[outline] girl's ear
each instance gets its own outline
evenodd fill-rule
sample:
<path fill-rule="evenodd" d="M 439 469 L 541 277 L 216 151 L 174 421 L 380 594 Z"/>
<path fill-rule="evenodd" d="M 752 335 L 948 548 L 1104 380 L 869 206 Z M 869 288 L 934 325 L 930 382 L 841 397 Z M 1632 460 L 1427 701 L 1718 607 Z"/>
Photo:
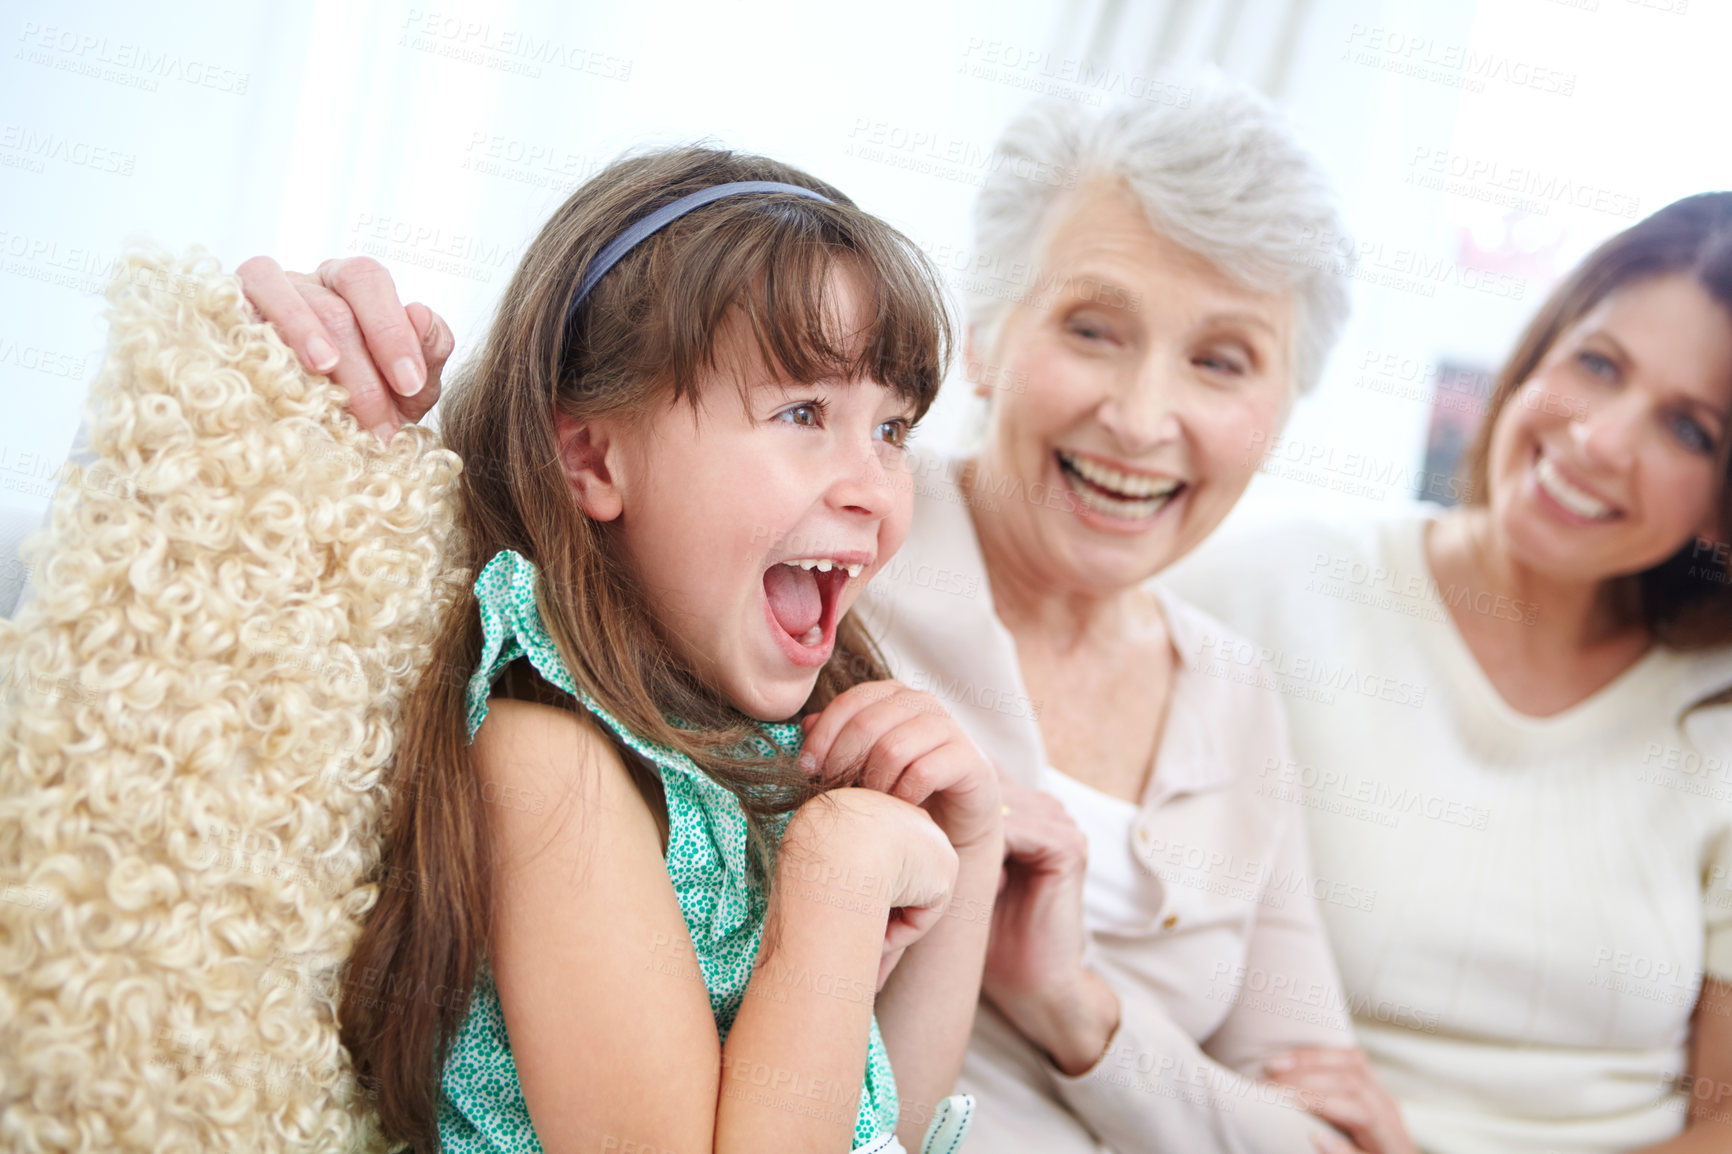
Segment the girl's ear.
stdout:
<path fill-rule="evenodd" d="M 563 471 L 583 512 L 593 520 L 606 522 L 619 517 L 623 509 L 623 502 L 615 460 L 619 446 L 614 428 L 606 422 L 581 420 L 557 413 L 554 420 Z"/>

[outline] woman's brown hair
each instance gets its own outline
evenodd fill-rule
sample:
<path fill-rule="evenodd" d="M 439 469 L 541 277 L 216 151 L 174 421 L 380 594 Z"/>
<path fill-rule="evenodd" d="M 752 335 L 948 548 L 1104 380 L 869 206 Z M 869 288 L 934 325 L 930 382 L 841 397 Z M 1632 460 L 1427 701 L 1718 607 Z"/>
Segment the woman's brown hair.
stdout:
<path fill-rule="evenodd" d="M 1538 368 L 1559 336 L 1615 291 L 1638 282 L 1668 275 L 1690 275 L 1726 312 L 1726 323 L 1732 327 L 1732 191 L 1697 194 L 1670 204 L 1601 244 L 1557 287 L 1526 328 L 1496 381 L 1486 415 L 1467 454 L 1472 503 L 1488 501 L 1489 452 L 1495 428 L 1504 406 Z M 1732 455 L 1722 462 L 1718 496 L 1718 541 L 1690 540 L 1670 558 L 1633 576 L 1635 599 L 1641 621 L 1659 643 L 1681 650 L 1732 645 L 1732 575 L 1729 571 L 1727 542 L 1732 542 Z M 1732 700 L 1732 688 L 1713 700 Z"/>
<path fill-rule="evenodd" d="M 870 379 L 892 388 L 923 414 L 937 393 L 950 352 L 950 332 L 937 277 L 912 243 L 826 183 L 763 157 L 685 146 L 622 159 L 577 190 L 539 231 L 507 288 L 482 349 L 462 371 L 443 406 L 444 441 L 465 461 L 459 494 L 465 554 L 454 560 L 472 580 L 499 550 L 514 549 L 538 565 L 540 612 L 576 684 L 641 738 L 683 753 L 739 797 L 749 817 L 754 878 L 766 884 L 770 858 L 765 819 L 797 807 L 817 790 L 789 760 L 751 753 L 756 725 L 698 678 L 663 637 L 612 541 L 618 525 L 592 521 L 580 510 L 561 464 L 554 418 L 641 417 L 671 397 L 697 406 L 699 382 L 719 365 L 716 335 L 729 316 L 743 317 L 765 364 L 797 381 Z M 439 1079 L 489 942 L 492 875 L 488 818 L 467 743 L 465 690 L 483 648 L 478 607 L 471 591 L 453 605 L 406 710 L 392 782 L 379 903 L 369 914 L 344 976 L 341 1035 L 389 1139 L 436 1150 Z M 567 324 L 567 310 L 584 269 L 606 243 L 643 215 L 699 189 L 737 181 L 775 181 L 809 187 L 831 202 L 771 193 L 723 198 L 675 221 L 630 251 L 596 286 Z M 848 686 L 887 676 L 868 638 L 850 613 L 805 709 L 814 711 Z M 840 333 L 828 294 L 833 270 L 846 266 L 876 301 L 865 332 Z M 514 670 L 497 689 L 547 698 L 549 689 Z M 626 756 L 647 795 L 655 789 L 654 773 Z"/>

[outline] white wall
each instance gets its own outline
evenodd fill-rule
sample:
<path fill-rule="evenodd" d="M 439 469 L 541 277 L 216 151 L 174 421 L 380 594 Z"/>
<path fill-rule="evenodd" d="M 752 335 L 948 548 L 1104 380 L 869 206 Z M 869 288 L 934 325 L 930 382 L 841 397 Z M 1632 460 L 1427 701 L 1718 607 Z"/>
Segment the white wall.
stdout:
<path fill-rule="evenodd" d="M 1316 0 L 1283 98 L 1336 177 L 1362 262 L 1353 287 L 1354 319 L 1317 394 L 1302 405 L 1235 516 L 1251 520 L 1301 506 L 1350 513 L 1409 500 L 1419 476 L 1430 405 L 1427 376 L 1444 360 L 1496 368 L 1550 289 L 1592 246 L 1667 202 L 1695 192 L 1732 187 L 1732 157 L 1725 149 L 1724 109 L 1732 108 L 1732 78 L 1723 51 L 1732 40 L 1732 5 L 1709 0 L 1483 0 L 1479 3 Z"/>
<path fill-rule="evenodd" d="M 1254 83 L 1276 83 L 1300 130 L 1332 168 L 1363 251 L 1353 325 L 1318 394 L 1300 406 L 1276 461 L 1310 462 L 1297 477 L 1259 476 L 1243 514 L 1274 515 L 1296 503 L 1341 508 L 1406 500 L 1430 413 L 1423 368 L 1446 356 L 1493 365 L 1554 278 L 1591 245 L 1629 221 L 1608 208 L 1650 210 L 1683 193 L 1731 185 L 1724 148 L 1732 6 L 1703 0 L 1127 0 L 894 0 L 856 9 L 773 0 L 638 4 L 528 0 L 415 5 L 348 0 L 294 6 L 224 2 L 0 4 L 0 34 L 10 37 L 0 78 L 0 512 L 41 510 L 101 354 L 101 277 L 130 237 L 211 248 L 230 267 L 261 251 L 303 270 L 329 255 L 371 250 L 393 270 L 406 298 L 424 299 L 474 339 L 525 240 L 570 187 L 623 149 L 648 142 L 705 139 L 773 154 L 833 181 L 941 257 L 966 248 L 970 196 L 999 127 L 1041 87 L 1093 102 L 1128 91 L 1160 99 L 1168 61 L 1209 55 Z M 968 421 L 967 390 L 951 386 L 922 433 L 927 444 L 957 444 Z M 1426 156 L 1475 170 L 1451 191 L 1421 187 Z M 1526 182 L 1528 203 L 1513 211 L 1486 203 L 1499 179 Z M 1370 479 L 1372 495 L 1344 496 L 1333 484 Z M 1282 23 L 1293 10 L 1304 17 L 1290 37 Z"/>

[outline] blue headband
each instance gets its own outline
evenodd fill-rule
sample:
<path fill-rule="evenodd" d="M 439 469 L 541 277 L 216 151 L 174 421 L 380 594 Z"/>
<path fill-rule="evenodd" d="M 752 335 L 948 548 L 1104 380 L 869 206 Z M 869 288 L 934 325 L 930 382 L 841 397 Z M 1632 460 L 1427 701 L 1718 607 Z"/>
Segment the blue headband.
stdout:
<path fill-rule="evenodd" d="M 748 193 L 785 193 L 829 203 L 834 202 L 812 190 L 798 185 L 769 181 L 746 181 L 721 184 L 698 191 L 667 204 L 633 223 L 605 246 L 585 271 L 567 311 L 566 320 L 568 325 L 585 298 L 604 275 L 635 246 L 681 216 L 721 198 Z"/>

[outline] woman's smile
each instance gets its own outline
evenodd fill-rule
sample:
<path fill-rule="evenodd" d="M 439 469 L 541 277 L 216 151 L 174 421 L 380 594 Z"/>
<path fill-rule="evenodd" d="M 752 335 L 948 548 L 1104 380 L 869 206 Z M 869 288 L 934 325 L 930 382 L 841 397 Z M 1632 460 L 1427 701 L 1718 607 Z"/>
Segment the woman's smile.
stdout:
<path fill-rule="evenodd" d="M 1132 468 L 1107 459 L 1073 450 L 1055 449 L 1053 460 L 1065 486 L 1077 499 L 1074 505 L 1078 516 L 1085 524 L 1111 532 L 1136 533 L 1147 529 L 1188 491 L 1186 483 L 1176 477 Z"/>
<path fill-rule="evenodd" d="M 1597 496 L 1584 485 L 1572 482 L 1565 472 L 1543 448 L 1537 448 L 1531 471 L 1535 490 L 1546 499 L 1552 511 L 1571 523 L 1592 524 L 1612 520 L 1622 516 L 1622 512 L 1615 506 Z"/>
<path fill-rule="evenodd" d="M 1291 396 L 1292 292 L 1250 287 L 1156 229 L 1129 188 L 1105 180 L 1081 187 L 1055 210 L 1061 214 L 1046 236 L 1040 267 L 1056 284 L 1073 287 L 1016 307 L 970 356 L 1001 366 L 1027 388 L 992 394 L 988 436 L 978 463 L 982 485 L 1013 485 L 1029 499 L 973 509 L 987 553 L 1004 551 L 1047 586 L 1104 591 L 1139 584 L 1188 552 L 1225 517 L 1256 471 L 1258 461 L 1244 446 L 1266 444 L 1283 418 Z"/>

